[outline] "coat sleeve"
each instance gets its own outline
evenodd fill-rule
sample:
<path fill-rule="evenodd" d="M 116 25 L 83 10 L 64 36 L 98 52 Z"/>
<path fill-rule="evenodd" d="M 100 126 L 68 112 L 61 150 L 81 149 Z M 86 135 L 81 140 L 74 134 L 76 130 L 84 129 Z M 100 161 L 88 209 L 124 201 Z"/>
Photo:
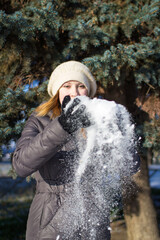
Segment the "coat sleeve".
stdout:
<path fill-rule="evenodd" d="M 41 133 L 38 129 L 39 120 L 33 115 L 31 115 L 27 122 L 20 138 L 17 143 L 15 152 L 14 152 L 12 161 L 13 167 L 18 175 L 22 177 L 26 177 L 30 175 L 34 172 L 36 171 L 50 159 L 54 156 L 58 149 L 59 150 L 62 146 L 66 141 L 69 136 L 69 134 L 65 131 L 64 131 L 59 122 L 57 118 L 53 120 L 46 126 L 42 132 Z"/>

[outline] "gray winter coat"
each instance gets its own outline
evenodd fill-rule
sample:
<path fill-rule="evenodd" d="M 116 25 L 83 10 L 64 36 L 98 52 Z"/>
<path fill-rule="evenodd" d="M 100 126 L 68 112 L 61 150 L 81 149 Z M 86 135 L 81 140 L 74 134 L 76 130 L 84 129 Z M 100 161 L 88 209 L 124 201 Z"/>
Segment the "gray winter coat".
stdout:
<path fill-rule="evenodd" d="M 27 225 L 26 240 L 66 240 L 93 240 L 86 235 L 88 234 L 84 229 L 80 229 L 70 236 L 64 236 L 59 225 L 65 218 L 65 211 L 63 216 L 59 214 L 67 197 L 72 187 L 72 182 L 74 174 L 73 162 L 75 161 L 74 155 L 76 148 L 76 143 L 67 132 L 63 130 L 57 118 L 51 120 L 49 115 L 42 117 L 38 117 L 33 113 L 27 122 L 20 138 L 17 143 L 16 149 L 13 156 L 13 166 L 18 175 L 22 177 L 26 177 L 34 173 L 34 176 L 36 180 L 36 193 L 31 205 Z M 96 240 L 106 240 L 110 239 L 110 234 L 107 228 L 107 218 L 98 228 Z"/>

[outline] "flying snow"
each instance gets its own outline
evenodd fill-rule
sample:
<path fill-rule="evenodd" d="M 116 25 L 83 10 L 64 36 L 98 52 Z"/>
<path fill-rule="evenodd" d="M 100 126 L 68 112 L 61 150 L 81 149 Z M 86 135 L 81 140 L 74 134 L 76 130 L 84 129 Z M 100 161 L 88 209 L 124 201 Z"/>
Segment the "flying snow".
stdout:
<path fill-rule="evenodd" d="M 62 220 L 60 224 L 59 223 L 61 230 L 65 233 L 67 237 L 74 236 L 74 234 L 85 234 L 87 240 L 92 240 L 96 239 L 98 226 L 106 224 L 106 229 L 110 229 L 109 225 L 109 221 L 111 209 L 115 208 L 118 204 L 119 195 L 121 191 L 122 185 L 126 180 L 126 184 L 137 169 L 136 152 L 135 127 L 131 120 L 131 117 L 126 108 L 123 106 L 114 102 L 96 98 L 92 99 L 85 96 L 81 96 L 79 105 L 84 104 L 86 108 L 84 113 L 88 116 L 91 121 L 91 126 L 87 128 L 83 129 L 85 132 L 85 136 L 82 134 L 82 129 L 75 133 L 75 141 L 77 142 L 78 152 L 75 156 L 77 164 L 74 166 L 75 174 L 72 190 L 61 209 L 60 215 Z M 68 108 L 73 101 L 71 100 L 66 108 Z"/>

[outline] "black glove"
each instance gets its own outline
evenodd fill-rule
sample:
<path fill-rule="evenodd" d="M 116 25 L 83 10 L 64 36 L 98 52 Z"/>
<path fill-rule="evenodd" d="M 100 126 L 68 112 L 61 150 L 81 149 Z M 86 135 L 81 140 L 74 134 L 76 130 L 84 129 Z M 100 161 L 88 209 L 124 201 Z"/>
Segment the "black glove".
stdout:
<path fill-rule="evenodd" d="M 68 132 L 68 133 L 72 133 L 80 128 L 85 128 L 90 126 L 91 124 L 91 123 L 87 115 L 84 111 L 86 107 L 83 104 L 78 107 L 78 105 L 81 101 L 79 100 L 81 99 L 75 98 L 72 103 L 65 112 L 64 109 L 70 100 L 70 96 L 66 96 L 63 101 L 62 104 L 62 112 L 58 120 L 62 126 L 64 130 Z M 76 106 L 76 111 L 75 109 Z"/>

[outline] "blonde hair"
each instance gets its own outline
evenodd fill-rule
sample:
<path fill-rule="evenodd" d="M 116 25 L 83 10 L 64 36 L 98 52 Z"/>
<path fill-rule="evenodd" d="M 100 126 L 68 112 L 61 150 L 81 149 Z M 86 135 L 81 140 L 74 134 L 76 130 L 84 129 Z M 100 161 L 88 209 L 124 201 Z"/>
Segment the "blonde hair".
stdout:
<path fill-rule="evenodd" d="M 57 92 L 55 96 L 52 97 L 46 102 L 37 107 L 35 111 L 37 114 L 37 116 L 45 116 L 50 112 L 52 112 L 51 118 L 53 118 L 58 117 L 61 113 L 61 106 L 59 100 L 59 92 Z"/>

